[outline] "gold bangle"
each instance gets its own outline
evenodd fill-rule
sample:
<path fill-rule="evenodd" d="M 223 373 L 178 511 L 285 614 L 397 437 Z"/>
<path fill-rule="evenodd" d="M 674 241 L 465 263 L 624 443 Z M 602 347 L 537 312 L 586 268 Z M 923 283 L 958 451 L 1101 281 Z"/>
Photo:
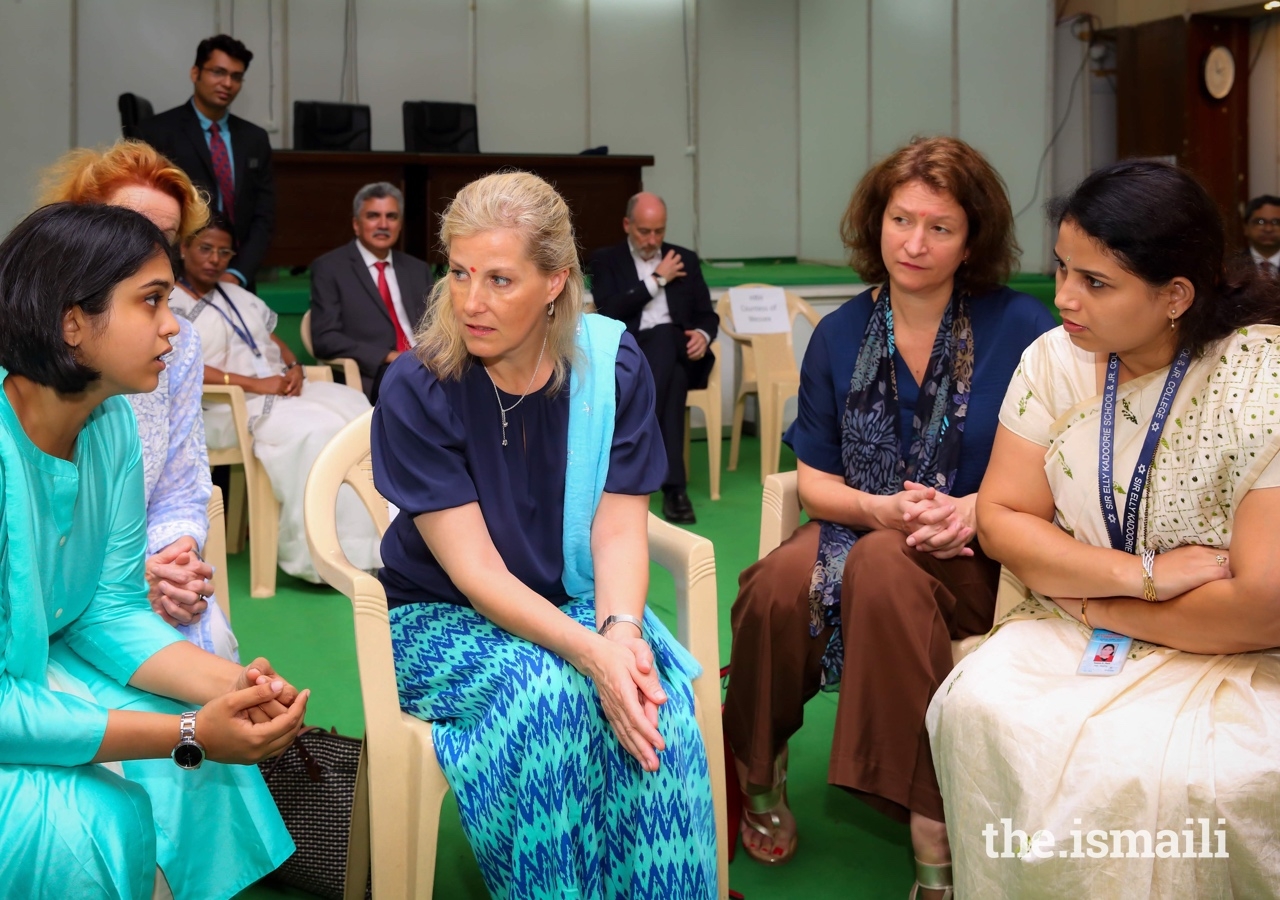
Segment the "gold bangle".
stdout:
<path fill-rule="evenodd" d="M 1141 558 L 1141 563 L 1143 571 L 1143 599 L 1148 602 L 1156 602 L 1159 600 L 1154 580 L 1153 567 L 1155 556 L 1155 550 L 1147 548 L 1142 551 Z"/>
<path fill-rule="evenodd" d="M 230 373 L 225 371 L 223 373 L 223 381 L 224 385 L 230 385 Z"/>
<path fill-rule="evenodd" d="M 1087 616 L 1087 607 L 1088 597 L 1081 597 L 1082 604 L 1081 607 L 1081 618 L 1084 624 L 1091 630 L 1093 630 L 1093 626 L 1089 622 Z"/>

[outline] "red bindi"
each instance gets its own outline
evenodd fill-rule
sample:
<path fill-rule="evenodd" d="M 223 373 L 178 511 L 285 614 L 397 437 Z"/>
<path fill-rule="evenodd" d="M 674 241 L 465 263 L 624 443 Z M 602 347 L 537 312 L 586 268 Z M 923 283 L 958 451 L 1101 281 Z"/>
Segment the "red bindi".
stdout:
<path fill-rule="evenodd" d="M 477 272 L 476 271 L 476 268 L 474 267 L 470 267 L 470 271 L 473 273 Z"/>

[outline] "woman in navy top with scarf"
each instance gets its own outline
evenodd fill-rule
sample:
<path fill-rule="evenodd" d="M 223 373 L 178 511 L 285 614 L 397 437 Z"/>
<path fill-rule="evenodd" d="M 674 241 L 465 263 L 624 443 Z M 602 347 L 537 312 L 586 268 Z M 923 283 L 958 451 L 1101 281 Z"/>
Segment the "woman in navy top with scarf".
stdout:
<path fill-rule="evenodd" d="M 710 899 L 716 896 L 716 837 L 707 758 L 695 717 L 691 682 L 698 664 L 646 608 L 648 495 L 660 485 L 666 471 L 648 363 L 617 320 L 583 313 L 583 281 L 568 208 L 550 184 L 526 172 L 489 175 L 463 188 L 444 212 L 441 230 L 451 271 L 435 285 L 415 348 L 388 366 L 372 421 L 371 446 L 375 486 L 400 512 L 383 538 L 381 580 L 386 589 L 401 707 L 433 724 L 433 742 L 487 886 L 494 897 L 612 899 L 617 897 Z"/>
<path fill-rule="evenodd" d="M 991 450 L 1001 400 L 1023 350 L 1055 321 L 1036 299 L 1003 287 L 1018 254 L 1010 206 L 1000 177 L 981 155 L 958 139 L 916 139 L 871 169 L 858 184 L 842 224 L 842 236 L 863 282 L 881 285 L 852 299 L 818 324 L 803 361 L 797 419 L 785 436 L 798 458 L 800 500 L 812 520 L 767 557 L 743 572 L 733 613 L 732 673 L 725 707 L 725 728 L 744 790 L 743 840 L 748 853 L 764 863 L 786 862 L 796 848 L 796 828 L 785 799 L 786 741 L 802 724 L 804 703 L 821 688 L 841 691 L 828 778 L 892 817 L 910 822 L 920 888 L 950 885 L 949 857 L 941 802 L 923 719 L 933 692 L 952 667 L 951 640 L 986 632 L 991 626 L 999 569 L 975 542 L 974 500 Z"/>

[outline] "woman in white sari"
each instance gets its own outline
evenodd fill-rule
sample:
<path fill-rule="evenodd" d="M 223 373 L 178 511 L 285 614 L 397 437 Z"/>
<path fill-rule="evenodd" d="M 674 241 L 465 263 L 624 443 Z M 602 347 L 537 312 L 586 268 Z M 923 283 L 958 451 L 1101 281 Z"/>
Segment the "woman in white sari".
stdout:
<path fill-rule="evenodd" d="M 182 242 L 183 275 L 170 298 L 170 307 L 193 322 L 202 342 L 205 384 L 235 384 L 245 389 L 255 456 L 263 463 L 280 506 L 278 553 L 279 567 L 289 575 L 319 583 L 306 541 L 303 513 L 303 492 L 312 464 L 324 446 L 341 428 L 371 408 L 363 392 L 340 384 L 306 382 L 296 358 L 286 344 L 272 333 L 278 317 L 260 298 L 236 284 L 221 280 L 233 257 L 233 236 L 226 222 L 216 215 L 209 225 Z M 337 500 L 340 539 L 349 561 L 368 572 L 380 568 L 379 534 L 354 492 L 345 487 Z M 230 446 L 236 441 L 230 415 L 223 405 L 205 412 L 205 429 L 210 448 Z"/>
<path fill-rule="evenodd" d="M 946 812 L 958 894 L 965 897 L 1275 897 L 1280 875 L 1275 833 L 1280 817 L 1280 640 L 1280 328 L 1265 323 L 1280 320 L 1280 286 L 1249 271 L 1232 280 L 1224 275 L 1224 230 L 1214 202 L 1190 176 L 1169 165 L 1129 160 L 1096 172 L 1051 209 L 1057 226 L 1057 303 L 1065 324 L 1028 347 L 1007 394 L 991 460 L 978 499 L 978 529 L 984 549 L 1027 586 L 1026 598 L 976 653 L 961 662 L 934 695 L 927 722 Z M 1120 672 L 1107 678 L 1078 675 L 1091 629 L 1106 629 L 1135 639 Z"/>

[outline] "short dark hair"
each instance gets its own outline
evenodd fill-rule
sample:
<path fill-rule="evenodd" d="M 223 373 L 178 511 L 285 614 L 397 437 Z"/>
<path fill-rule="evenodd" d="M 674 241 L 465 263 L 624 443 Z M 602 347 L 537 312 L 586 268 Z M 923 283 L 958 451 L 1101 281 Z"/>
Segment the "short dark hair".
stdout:
<path fill-rule="evenodd" d="M 968 259 L 954 275 L 957 288 L 969 294 L 983 293 L 1007 282 L 1021 252 L 1016 240 L 1013 216 L 1004 181 L 981 153 L 959 139 L 948 137 L 915 138 L 870 169 L 858 183 L 841 222 L 841 237 L 850 257 L 850 265 L 868 285 L 883 283 L 889 275 L 881 253 L 882 219 L 895 189 L 916 180 L 936 191 L 948 192 L 966 213 Z"/>
<path fill-rule="evenodd" d="M 1250 200 L 1245 209 L 1244 218 L 1246 222 L 1264 205 L 1271 205 L 1280 207 L 1280 197 L 1265 194 L 1255 197 Z"/>
<path fill-rule="evenodd" d="M 198 68 L 202 68 L 215 50 L 220 50 L 232 58 L 243 63 L 247 72 L 254 55 L 242 42 L 229 35 L 219 34 L 202 40 L 198 46 L 194 66 Z"/>
<path fill-rule="evenodd" d="M 168 258 L 168 243 L 162 232 L 143 215 L 122 207 L 88 204 L 59 203 L 41 207 L 26 217 L 0 244 L 0 322 L 0 367 L 64 394 L 81 393 L 101 374 L 77 361 L 73 349 L 63 340 L 64 315 L 78 305 L 91 319 L 107 314 L 114 288 L 158 255 Z"/>
<path fill-rule="evenodd" d="M 221 211 L 213 211 L 205 225 L 191 235 L 187 240 L 191 241 L 207 230 L 219 230 L 231 236 L 232 249 L 238 251 L 238 244 L 234 227 Z"/>
<path fill-rule="evenodd" d="M 1055 228 L 1068 220 L 1109 252 L 1125 270 L 1157 288 L 1180 276 L 1192 283 L 1195 300 L 1178 321 L 1178 346 L 1197 352 L 1241 327 L 1256 324 L 1280 324 L 1280 282 L 1259 274 L 1253 263 L 1234 262 L 1228 272 L 1224 227 L 1218 207 L 1205 189 L 1190 173 L 1166 162 L 1139 159 L 1116 162 L 1090 174 L 1067 195 L 1054 199 L 1046 207 Z"/>

